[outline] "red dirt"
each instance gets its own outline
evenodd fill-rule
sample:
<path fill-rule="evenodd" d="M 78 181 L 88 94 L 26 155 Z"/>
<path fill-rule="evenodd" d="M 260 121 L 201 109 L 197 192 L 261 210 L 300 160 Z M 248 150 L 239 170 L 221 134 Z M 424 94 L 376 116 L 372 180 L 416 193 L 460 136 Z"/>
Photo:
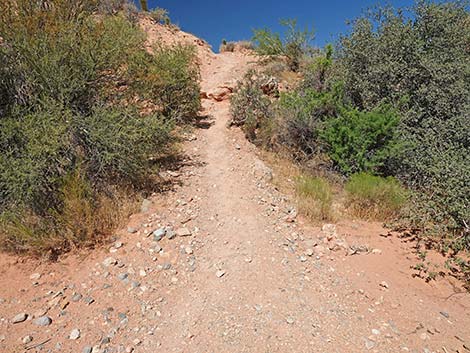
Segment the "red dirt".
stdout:
<path fill-rule="evenodd" d="M 453 295 L 455 284 L 445 280 L 428 283 L 413 277 L 411 268 L 417 261 L 410 245 L 395 237 L 380 237 L 388 231 L 376 223 L 340 221 L 332 235 L 288 212 L 295 206 L 288 195 L 282 195 L 270 182 L 270 169 L 259 159 L 256 148 L 245 140 L 240 130 L 225 127 L 230 117 L 228 100 L 204 99 L 204 117 L 199 123 L 200 128 L 185 142 L 186 162 L 173 176 L 177 182 L 173 191 L 153 197 L 149 211 L 134 215 L 128 223 L 139 231 L 131 235 L 125 228 L 117 232 L 123 246 L 110 254 L 107 248 L 84 254 L 73 254 L 52 263 L 0 254 L 0 352 L 19 352 L 45 341 L 42 351 L 81 352 L 85 346 L 95 346 L 93 352 L 187 352 L 463 352 L 470 349 L 470 296 L 466 294 Z M 254 61 L 250 56 L 239 53 L 213 54 L 206 44 L 199 47 L 203 90 L 209 98 L 225 87 L 232 87 Z M 187 227 L 192 233 L 190 237 L 165 238 L 158 243 L 164 250 L 152 253 L 157 244 L 146 233 L 168 224 L 174 228 Z M 346 250 L 330 251 L 326 248 L 344 238 L 349 245 L 367 245 L 382 252 L 345 256 Z M 12 325 L 11 318 L 24 311 L 31 318 L 35 312 L 45 308 L 53 323 L 46 327 L 35 326 L 32 319 Z M 162 26 L 143 24 L 154 41 Z M 167 36 L 197 42 L 193 36 L 179 32 L 171 35 L 165 32 Z M 101 263 L 110 255 L 122 264 L 106 267 Z M 94 302 L 72 301 L 74 293 L 93 298 Z M 81 331 L 80 339 L 70 341 L 68 337 L 74 327 Z M 33 341 L 24 345 L 21 338 L 32 335 Z M 41 273 L 39 280 L 29 279 L 32 273 Z M 128 283 L 117 277 L 127 273 Z M 133 289 L 132 281 L 140 282 Z"/>

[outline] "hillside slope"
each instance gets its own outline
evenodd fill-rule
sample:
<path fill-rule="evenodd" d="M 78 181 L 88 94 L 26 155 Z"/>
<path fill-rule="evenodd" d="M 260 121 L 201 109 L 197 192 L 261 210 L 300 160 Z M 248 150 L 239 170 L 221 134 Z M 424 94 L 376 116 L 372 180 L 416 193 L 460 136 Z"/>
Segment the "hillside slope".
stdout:
<path fill-rule="evenodd" d="M 236 82 L 256 60 L 247 54 L 231 53 L 213 54 L 208 46 L 194 36 L 145 21 L 143 25 L 151 41 L 183 41 L 197 44 L 201 69 L 204 110 L 193 134 L 186 134 L 185 155 L 178 168 L 163 173 L 173 184 L 172 190 L 163 195 L 157 194 L 143 204 L 142 211 L 131 217 L 127 228 L 118 231 L 116 241 L 110 246 L 89 254 L 71 255 L 54 264 L 0 254 L 0 351 L 5 352 L 41 351 L 62 352 L 362 352 L 463 352 L 470 347 L 470 297 L 466 294 L 453 295 L 451 284 L 441 283 L 432 286 L 411 278 L 409 267 L 413 262 L 411 249 L 378 224 L 346 222 L 313 228 L 296 215 L 295 207 L 288 195 L 281 194 L 271 183 L 273 171 L 259 159 L 257 149 L 247 142 L 240 131 L 225 128 L 230 118 L 228 97 Z M 375 251 L 365 253 L 359 250 L 366 245 Z M 350 248 L 359 249 L 353 256 Z"/>

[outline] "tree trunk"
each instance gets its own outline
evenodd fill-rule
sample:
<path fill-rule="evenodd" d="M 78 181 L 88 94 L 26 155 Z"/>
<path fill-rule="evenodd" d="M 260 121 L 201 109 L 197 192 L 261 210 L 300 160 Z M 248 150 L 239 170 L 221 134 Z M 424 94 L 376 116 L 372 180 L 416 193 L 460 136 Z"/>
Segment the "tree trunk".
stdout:
<path fill-rule="evenodd" d="M 147 0 L 140 0 L 141 8 L 142 11 L 146 11 L 147 13 L 148 9 Z"/>

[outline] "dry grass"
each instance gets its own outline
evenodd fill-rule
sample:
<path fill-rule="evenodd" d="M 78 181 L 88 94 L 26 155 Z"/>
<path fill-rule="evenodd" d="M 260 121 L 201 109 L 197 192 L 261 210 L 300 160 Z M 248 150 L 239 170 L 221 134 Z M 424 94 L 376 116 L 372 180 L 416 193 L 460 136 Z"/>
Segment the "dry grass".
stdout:
<path fill-rule="evenodd" d="M 352 176 L 345 186 L 346 194 L 346 201 L 348 206 L 348 210 L 350 214 L 361 219 L 366 220 L 384 221 L 396 218 L 400 214 L 402 207 L 406 204 L 407 195 L 406 191 L 397 180 L 391 177 L 384 178 L 364 173 L 360 173 Z"/>
<path fill-rule="evenodd" d="M 314 222 L 323 221 L 334 221 L 339 207 L 337 200 L 337 196 L 336 183 L 329 182 L 326 177 L 314 177 L 306 175 L 300 166 L 292 162 L 289 158 L 286 151 L 286 157 L 282 157 L 282 152 L 275 153 L 263 151 L 261 153 L 262 158 L 273 170 L 273 184 L 283 193 L 291 195 L 295 195 L 295 199 L 300 213 L 309 219 Z"/>
<path fill-rule="evenodd" d="M 236 41 L 225 42 L 225 41 L 220 45 L 219 50 L 219 52 L 237 52 L 247 50 L 253 50 L 254 48 L 253 43 L 249 41 L 240 41 L 234 42 Z"/>
<path fill-rule="evenodd" d="M 136 196 L 130 197 L 131 193 L 116 189 L 108 191 L 92 198 L 89 189 L 79 174 L 75 173 L 69 177 L 61 190 L 63 198 L 61 209 L 50 210 L 48 214 L 39 216 L 30 210 L 25 209 L 7 213 L 0 221 L 0 243 L 5 250 L 17 253 L 26 253 L 38 256 L 51 253 L 56 255 L 83 247 L 93 247 L 106 242 L 116 229 L 124 225 L 131 214 L 137 210 L 138 200 Z"/>
<path fill-rule="evenodd" d="M 330 184 L 326 179 L 320 177 L 302 176 L 297 180 L 296 189 L 296 193 L 299 211 L 305 216 L 314 221 L 334 221 L 333 202 L 333 189 Z"/>

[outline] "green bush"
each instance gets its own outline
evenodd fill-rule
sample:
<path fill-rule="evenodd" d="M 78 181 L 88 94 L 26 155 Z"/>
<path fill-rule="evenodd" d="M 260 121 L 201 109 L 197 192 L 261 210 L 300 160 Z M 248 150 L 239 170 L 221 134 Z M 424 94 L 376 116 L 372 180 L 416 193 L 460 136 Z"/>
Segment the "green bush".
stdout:
<path fill-rule="evenodd" d="M 324 140 L 328 147 L 328 153 L 330 157 L 344 174 L 349 174 L 366 171 L 367 172 L 378 173 L 387 171 L 387 167 L 386 162 L 395 156 L 400 152 L 401 145 L 398 143 L 397 132 L 397 127 L 399 123 L 399 118 L 394 112 L 387 108 L 384 108 L 373 111 L 367 112 L 360 111 L 356 109 L 343 108 L 337 116 L 339 117 L 328 120 L 320 133 L 321 138 Z"/>
<path fill-rule="evenodd" d="M 382 220 L 386 220 L 397 217 L 405 204 L 407 197 L 407 193 L 396 179 L 392 177 L 384 178 L 365 173 L 359 173 L 351 176 L 345 187 L 347 194 L 348 207 L 353 214 L 363 219 Z"/>
<path fill-rule="evenodd" d="M 177 44 L 171 47 L 159 46 L 153 47 L 153 55 L 143 53 L 132 62 L 130 64 L 129 71 L 129 75 L 134 78 L 132 85 L 135 90 L 145 99 L 150 100 L 156 104 L 164 115 L 177 121 L 182 122 L 197 115 L 201 108 L 199 78 L 199 71 L 196 62 L 195 47 L 181 44 Z"/>
<path fill-rule="evenodd" d="M 333 193 L 330 185 L 324 178 L 304 176 L 299 178 L 296 185 L 296 192 L 299 199 L 299 208 L 302 213 L 313 220 L 324 221 L 328 221 L 333 219 L 333 212 L 332 208 L 333 200 Z"/>
<path fill-rule="evenodd" d="M 279 142 L 284 146 L 288 147 L 296 160 L 305 160 L 322 151 L 322 145 L 319 134 L 325 121 L 336 116 L 342 104 L 341 99 L 341 85 L 336 85 L 333 90 L 322 92 L 310 88 L 300 89 L 295 91 L 282 94 L 278 104 L 278 114 L 280 115 L 278 132 L 279 138 Z"/>
<path fill-rule="evenodd" d="M 392 104 L 400 114 L 399 134 L 408 146 L 395 158 L 396 162 L 391 166 L 392 172 L 420 195 L 414 216 L 415 224 L 421 223 L 421 227 L 429 228 L 430 223 L 441 224 L 441 234 L 451 233 L 456 239 L 466 239 L 466 244 L 470 243 L 469 182 L 469 133 L 468 115 L 470 104 L 470 78 L 468 49 L 470 14 L 466 3 L 458 1 L 437 2 L 417 1 L 411 12 L 411 18 L 405 16 L 406 12 L 383 7 L 379 12 L 357 19 L 350 34 L 341 39 L 339 57 L 347 96 L 358 109 L 373 110 L 382 103 Z"/>
<path fill-rule="evenodd" d="M 254 34 L 252 41 L 255 45 L 255 49 L 258 54 L 262 56 L 286 56 L 289 67 L 293 71 L 297 71 L 299 70 L 302 58 L 308 51 L 310 47 L 310 44 L 314 37 L 313 32 L 307 29 L 301 30 L 298 28 L 296 19 L 288 19 L 286 20 L 281 20 L 280 24 L 286 28 L 286 33 L 284 33 L 283 37 L 278 33 L 274 33 L 268 29 L 262 29 L 254 30 Z"/>
<path fill-rule="evenodd" d="M 169 152 L 176 136 L 172 132 L 175 123 L 197 113 L 200 107 L 198 76 L 194 48 L 186 46 L 156 47 L 152 55 L 145 49 L 145 33 L 123 12 L 126 2 L 85 0 L 77 1 L 51 0 L 46 8 L 28 0 L 0 3 L 0 192 L 0 246 L 17 251 L 52 250 L 58 252 L 71 249 L 81 243 L 87 245 L 100 240 L 119 224 L 120 217 L 128 215 L 127 198 L 122 190 L 138 190 L 151 180 L 158 159 Z"/>

